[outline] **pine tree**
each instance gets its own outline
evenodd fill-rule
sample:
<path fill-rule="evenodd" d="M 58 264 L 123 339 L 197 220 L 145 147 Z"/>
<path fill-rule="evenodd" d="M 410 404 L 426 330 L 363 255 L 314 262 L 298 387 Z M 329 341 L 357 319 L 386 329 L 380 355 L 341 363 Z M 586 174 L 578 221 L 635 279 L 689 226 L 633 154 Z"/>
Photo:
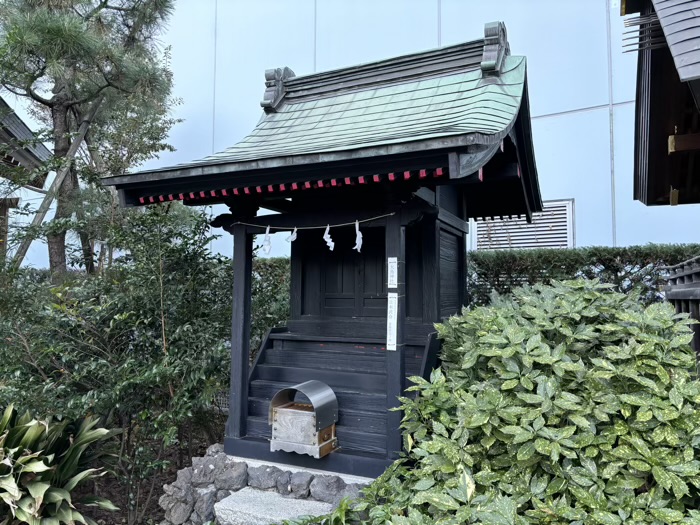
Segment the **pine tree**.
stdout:
<path fill-rule="evenodd" d="M 156 37 L 173 10 L 173 0 L 0 0 L 0 84 L 4 89 L 31 100 L 37 113 L 44 115 L 50 129 L 54 148 L 53 166 L 65 166 L 73 160 L 68 153 L 75 136 L 82 123 L 92 168 L 103 173 L 111 167 L 104 163 L 100 166 L 100 150 L 109 136 L 112 120 L 126 124 L 125 116 L 149 118 L 167 132 L 172 122 L 165 117 L 172 82 L 163 51 L 157 47 Z M 80 203 L 79 168 L 71 164 L 57 191 L 57 211 L 47 233 L 50 268 L 57 275 L 67 270 L 66 234 L 72 225 L 77 225 L 86 270 L 93 271 L 94 253 L 89 233 L 86 229 L 85 211 Z M 147 153 L 164 145 L 149 138 L 144 146 Z M 139 161 L 139 154 L 131 156 Z"/>

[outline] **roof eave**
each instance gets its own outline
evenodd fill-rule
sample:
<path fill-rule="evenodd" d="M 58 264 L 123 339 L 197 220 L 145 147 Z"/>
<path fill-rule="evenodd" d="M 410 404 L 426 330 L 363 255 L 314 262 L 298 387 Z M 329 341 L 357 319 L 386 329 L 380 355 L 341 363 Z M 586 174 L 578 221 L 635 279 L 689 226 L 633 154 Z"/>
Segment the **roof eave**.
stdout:
<path fill-rule="evenodd" d="M 172 181 L 201 177 L 257 171 L 276 170 L 289 167 L 308 166 L 341 161 L 367 159 L 396 155 L 492 144 L 500 141 L 511 131 L 509 127 L 500 133 L 494 134 L 471 133 L 467 134 L 369 147 L 349 150 L 331 151 L 315 154 L 265 158 L 252 161 L 193 164 L 140 172 L 134 174 L 103 178 L 103 184 L 109 186 L 120 186 L 132 184 L 158 182 L 166 179 Z"/>
<path fill-rule="evenodd" d="M 30 146 L 23 145 L 22 141 L 30 141 L 36 138 L 36 135 L 13 110 L 1 96 L 0 99 L 0 140 L 9 145 L 12 155 L 23 168 L 30 171 L 39 169 L 53 155 L 41 142 L 34 143 Z M 29 185 L 41 189 L 44 185 L 47 177 L 47 173 L 42 173 L 30 181 Z"/>

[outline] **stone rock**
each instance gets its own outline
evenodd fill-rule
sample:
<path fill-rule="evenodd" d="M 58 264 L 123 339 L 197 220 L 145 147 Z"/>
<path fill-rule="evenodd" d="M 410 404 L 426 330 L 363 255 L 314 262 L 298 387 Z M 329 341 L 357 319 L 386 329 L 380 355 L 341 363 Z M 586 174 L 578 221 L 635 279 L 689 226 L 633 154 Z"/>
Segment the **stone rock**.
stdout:
<path fill-rule="evenodd" d="M 285 471 L 278 476 L 277 481 L 277 490 L 280 494 L 285 496 L 291 494 L 291 472 Z"/>
<path fill-rule="evenodd" d="M 167 511 L 172 505 L 174 502 L 176 500 L 166 493 L 161 496 L 158 501 L 159 506 L 163 509 Z M 169 487 L 167 484 L 165 487 Z"/>
<path fill-rule="evenodd" d="M 188 488 L 192 483 L 192 477 L 193 471 L 191 467 L 188 467 L 177 472 L 176 481 L 172 485 L 177 488 L 184 489 Z"/>
<path fill-rule="evenodd" d="M 185 485 L 179 486 L 175 483 L 171 485 L 164 485 L 163 490 L 164 488 L 165 496 L 169 497 L 173 501 L 181 501 L 187 503 L 193 503 L 194 501 L 193 490 L 192 485 Z M 161 507 L 165 508 L 162 504 Z"/>
<path fill-rule="evenodd" d="M 194 506 L 194 510 L 197 516 L 202 523 L 205 523 L 214 519 L 214 506 L 216 502 L 216 496 L 217 492 L 215 488 L 212 487 L 207 489 L 199 489 L 198 491 L 196 502 Z"/>
<path fill-rule="evenodd" d="M 213 484 L 217 473 L 217 465 L 215 459 L 210 457 L 205 457 L 201 458 L 197 457 L 198 458 L 192 458 L 192 470 L 191 483 L 196 487 L 204 487 L 208 485 Z"/>
<path fill-rule="evenodd" d="M 248 471 L 247 464 L 243 462 L 228 462 L 221 466 L 216 468 L 215 467 L 214 480 L 214 484 L 218 490 L 223 490 L 236 491 L 245 487 L 248 482 Z"/>
<path fill-rule="evenodd" d="M 303 499 L 309 497 L 310 485 L 314 477 L 311 473 L 300 471 L 302 472 L 296 472 L 292 474 L 290 482 L 290 496 L 296 499 Z"/>
<path fill-rule="evenodd" d="M 340 493 L 345 489 L 346 485 L 343 479 L 337 476 L 315 476 L 310 485 L 310 489 L 311 497 L 319 501 L 334 504 L 337 500 Z"/>
<path fill-rule="evenodd" d="M 260 467 L 253 467 L 248 469 L 248 486 L 264 490 L 275 489 L 277 484 L 277 479 L 282 472 L 278 467 L 261 465 Z"/>
<path fill-rule="evenodd" d="M 165 517 L 167 521 L 174 525 L 183 525 L 190 517 L 194 507 L 194 502 L 187 503 L 180 501 L 175 501 L 170 508 L 166 510 Z"/>
<path fill-rule="evenodd" d="M 218 502 L 229 496 L 232 493 L 228 490 L 218 490 L 216 494 L 216 502 Z"/>
<path fill-rule="evenodd" d="M 357 500 L 361 495 L 361 491 L 367 486 L 364 484 L 360 484 L 354 483 L 352 484 L 347 484 L 343 490 L 338 494 L 337 499 L 333 502 L 334 508 L 337 507 L 342 499 L 347 498 L 351 500 Z"/>
<path fill-rule="evenodd" d="M 224 449 L 223 444 L 216 444 L 209 446 L 206 451 L 206 456 L 215 456 L 224 452 Z"/>

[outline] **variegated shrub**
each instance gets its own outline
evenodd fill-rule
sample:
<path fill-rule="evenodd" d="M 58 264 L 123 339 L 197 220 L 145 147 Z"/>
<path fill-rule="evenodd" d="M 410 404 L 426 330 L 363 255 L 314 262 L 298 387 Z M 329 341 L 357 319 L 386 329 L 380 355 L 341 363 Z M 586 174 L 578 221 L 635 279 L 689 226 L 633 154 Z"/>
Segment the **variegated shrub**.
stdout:
<path fill-rule="evenodd" d="M 437 327 L 444 341 L 442 369 L 433 373 L 430 382 L 414 377 L 413 397 L 403 399 L 406 459 L 396 464 L 370 488 L 358 508 L 368 513 L 363 521 L 371 523 L 453 525 L 480 523 L 492 525 L 533 524 L 700 524 L 700 438 L 700 391 L 687 316 L 677 315 L 669 304 L 654 304 L 645 308 L 633 297 L 615 293 L 595 281 L 578 280 L 519 289 L 509 298 L 496 298 L 490 307 L 473 308 Z"/>
<path fill-rule="evenodd" d="M 10 406 L 5 410 L 0 422 L 0 525 L 23 523 L 31 525 L 53 525 L 81 523 L 91 525 L 95 522 L 77 510 L 70 493 L 82 482 L 99 474 L 97 470 L 86 467 L 85 450 L 92 444 L 106 438 L 110 434 L 107 429 L 97 428 L 97 419 L 87 418 L 81 421 L 37 421 L 27 414 L 21 416 Z M 85 506 L 116 510 L 107 499 L 87 496 L 80 501 Z"/>

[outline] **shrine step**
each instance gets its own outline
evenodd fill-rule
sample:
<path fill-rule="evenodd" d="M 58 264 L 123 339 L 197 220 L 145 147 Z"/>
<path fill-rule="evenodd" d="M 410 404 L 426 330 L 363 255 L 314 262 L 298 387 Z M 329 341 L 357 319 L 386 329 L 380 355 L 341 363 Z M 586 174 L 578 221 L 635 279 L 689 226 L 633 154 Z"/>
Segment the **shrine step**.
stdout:
<path fill-rule="evenodd" d="M 221 525 L 267 525 L 276 524 L 286 520 L 299 519 L 311 515 L 316 516 L 330 513 L 333 509 L 333 505 L 309 499 L 293 499 L 285 497 L 276 492 L 268 492 L 247 487 L 234 493 L 215 504 L 214 509 L 217 523 Z"/>
<path fill-rule="evenodd" d="M 351 388 L 333 388 L 337 398 L 340 410 L 346 409 L 361 411 L 367 413 L 371 413 L 386 414 L 386 395 L 382 393 L 372 393 L 360 392 Z M 297 382 L 278 382 L 262 380 L 253 380 L 250 385 L 249 396 L 252 398 L 256 398 L 265 400 L 269 403 L 273 396 L 281 389 L 293 386 Z"/>
<path fill-rule="evenodd" d="M 385 433 L 372 433 L 357 429 L 338 426 L 336 432 L 341 449 L 348 452 L 357 452 L 382 456 L 386 454 L 386 437 Z M 247 419 L 247 432 L 248 436 L 269 439 L 271 436 L 271 428 L 266 417 L 253 417 L 249 416 Z"/>
<path fill-rule="evenodd" d="M 265 356 L 265 364 L 309 368 L 316 368 L 351 371 L 372 372 L 372 373 L 385 372 L 386 368 L 386 359 L 385 352 L 369 350 L 364 347 L 358 347 L 338 348 L 337 346 L 320 344 L 312 345 L 306 344 L 284 345 L 279 343 L 289 343 L 289 341 L 275 341 L 275 345 L 267 350 Z"/>
<path fill-rule="evenodd" d="M 266 363 L 287 366 L 306 368 L 320 368 L 336 370 L 377 373 L 386 373 L 386 359 L 387 351 L 384 343 L 373 340 L 366 342 L 358 338 L 344 341 L 340 338 L 320 336 L 308 336 L 296 333 L 283 332 L 270 334 L 271 345 L 266 351 Z M 426 347 L 419 345 L 408 345 L 404 349 L 405 375 L 408 377 L 421 374 L 421 367 Z"/>
<path fill-rule="evenodd" d="M 386 390 L 386 373 L 357 372 L 334 370 L 322 368 L 305 368 L 270 365 L 266 363 L 258 363 L 254 370 L 252 378 L 278 382 L 288 382 L 296 384 L 311 380 L 319 380 L 334 389 L 351 387 L 363 392 L 374 393 L 380 393 Z"/>
<path fill-rule="evenodd" d="M 271 338 L 275 349 L 287 351 L 308 351 L 318 353 L 333 353 L 343 355 L 367 356 L 372 354 L 380 358 L 385 356 L 386 351 L 385 344 L 370 342 L 365 343 L 357 341 L 350 342 L 328 341 L 324 340 L 282 339 Z"/>
<path fill-rule="evenodd" d="M 336 425 L 360 430 L 372 433 L 384 433 L 386 430 L 387 419 L 385 410 L 379 413 L 346 409 L 342 407 L 339 411 L 339 418 Z M 269 410 L 270 399 L 264 398 L 249 398 L 249 409 L 248 414 L 253 417 L 268 418 Z"/>

